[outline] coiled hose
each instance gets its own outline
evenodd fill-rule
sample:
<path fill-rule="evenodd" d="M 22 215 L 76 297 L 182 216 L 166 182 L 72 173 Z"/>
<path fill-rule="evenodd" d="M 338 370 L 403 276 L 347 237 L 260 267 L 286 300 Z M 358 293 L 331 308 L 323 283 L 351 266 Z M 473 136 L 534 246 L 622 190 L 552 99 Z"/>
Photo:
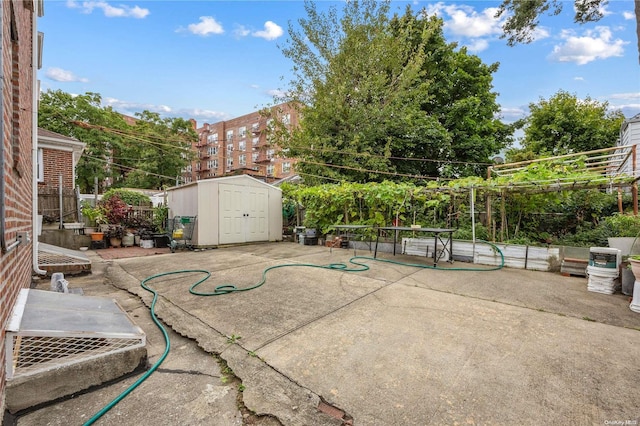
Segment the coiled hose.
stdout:
<path fill-rule="evenodd" d="M 355 256 L 349 259 L 349 263 L 358 267 L 350 267 L 345 263 L 333 263 L 322 265 L 307 263 L 293 263 L 270 266 L 263 270 L 261 280 L 252 286 L 239 288 L 232 284 L 223 284 L 216 286 L 212 292 L 200 292 L 195 289 L 211 277 L 210 271 L 199 269 L 179 270 L 161 273 L 150 276 L 141 281 L 141 287 L 154 295 L 150 308 L 150 313 L 153 321 L 163 334 L 165 341 L 165 350 L 162 355 L 151 368 L 129 387 L 87 421 L 84 426 L 91 425 L 123 399 L 150 376 L 162 363 L 168 355 L 170 348 L 170 341 L 167 331 L 157 317 L 155 311 L 155 307 L 159 293 L 147 285 L 152 280 L 171 275 L 191 273 L 200 273 L 205 276 L 190 286 L 189 293 L 198 296 L 218 296 L 231 293 L 249 291 L 257 288 L 266 283 L 266 275 L 271 270 L 287 267 L 305 267 L 334 270 L 346 272 L 362 272 L 371 269 L 368 265 L 355 260 L 369 260 L 424 269 L 434 269 L 454 271 L 490 271 L 502 269 L 504 265 L 504 256 L 502 252 L 496 245 L 486 241 L 479 242 L 490 245 L 500 256 L 501 260 L 499 265 L 491 268 L 443 268 L 429 265 L 408 263 L 387 259 L 382 259 L 365 256 Z"/>

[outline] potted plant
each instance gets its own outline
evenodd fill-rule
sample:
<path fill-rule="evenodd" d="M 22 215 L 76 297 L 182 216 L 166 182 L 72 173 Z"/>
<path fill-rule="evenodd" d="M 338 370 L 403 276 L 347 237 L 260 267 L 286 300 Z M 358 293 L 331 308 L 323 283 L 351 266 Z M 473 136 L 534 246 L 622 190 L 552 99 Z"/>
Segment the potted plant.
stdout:
<path fill-rule="evenodd" d="M 111 224 L 105 233 L 105 237 L 109 240 L 111 246 L 115 247 L 119 247 L 125 234 L 125 230 L 123 226 Z"/>
<path fill-rule="evenodd" d="M 153 248 L 154 244 L 153 239 L 154 231 L 151 226 L 150 228 L 142 228 L 138 231 L 140 238 L 140 246 L 143 248 Z"/>
<path fill-rule="evenodd" d="M 89 202 L 83 202 L 81 209 L 82 216 L 85 218 L 86 225 L 85 228 L 85 233 L 91 234 L 96 232 L 96 225 L 106 224 L 107 220 L 104 209 L 100 206 L 93 207 Z"/>

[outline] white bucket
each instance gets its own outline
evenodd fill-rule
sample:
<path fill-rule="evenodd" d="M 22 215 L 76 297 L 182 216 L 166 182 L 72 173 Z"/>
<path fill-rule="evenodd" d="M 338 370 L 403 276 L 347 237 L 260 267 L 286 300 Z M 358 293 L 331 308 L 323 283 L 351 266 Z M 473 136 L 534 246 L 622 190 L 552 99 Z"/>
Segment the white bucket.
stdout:
<path fill-rule="evenodd" d="M 606 267 L 601 267 L 587 266 L 588 284 L 588 291 L 596 292 L 606 294 L 611 294 L 615 293 L 616 281 L 620 270 Z"/>
<path fill-rule="evenodd" d="M 593 266 L 601 268 L 615 269 L 617 270 L 621 262 L 621 252 L 619 249 L 606 247 L 591 247 L 590 249 L 589 266 Z"/>
<path fill-rule="evenodd" d="M 149 249 L 154 247 L 154 243 L 153 240 L 140 240 L 140 245 L 142 248 Z"/>

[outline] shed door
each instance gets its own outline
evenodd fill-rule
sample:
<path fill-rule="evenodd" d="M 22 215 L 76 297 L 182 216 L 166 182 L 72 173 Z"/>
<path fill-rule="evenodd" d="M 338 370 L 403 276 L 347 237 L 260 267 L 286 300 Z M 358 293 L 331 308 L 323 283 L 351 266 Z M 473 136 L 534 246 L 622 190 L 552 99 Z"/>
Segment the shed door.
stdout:
<path fill-rule="evenodd" d="M 220 211 L 219 244 L 228 244 L 268 240 L 268 193 L 267 189 L 225 184 L 219 184 L 219 207 Z"/>

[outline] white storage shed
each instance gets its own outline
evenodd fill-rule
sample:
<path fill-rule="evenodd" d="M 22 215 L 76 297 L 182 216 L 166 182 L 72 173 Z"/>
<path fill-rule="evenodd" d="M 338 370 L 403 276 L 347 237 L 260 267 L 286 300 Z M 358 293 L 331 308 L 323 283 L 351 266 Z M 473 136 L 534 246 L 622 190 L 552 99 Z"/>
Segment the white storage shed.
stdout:
<path fill-rule="evenodd" d="M 202 180 L 182 186 L 169 188 L 167 192 L 170 219 L 176 216 L 198 216 L 191 242 L 196 247 L 213 247 L 221 245 L 265 241 L 282 241 L 282 194 L 280 189 L 247 175 L 233 176 Z"/>

